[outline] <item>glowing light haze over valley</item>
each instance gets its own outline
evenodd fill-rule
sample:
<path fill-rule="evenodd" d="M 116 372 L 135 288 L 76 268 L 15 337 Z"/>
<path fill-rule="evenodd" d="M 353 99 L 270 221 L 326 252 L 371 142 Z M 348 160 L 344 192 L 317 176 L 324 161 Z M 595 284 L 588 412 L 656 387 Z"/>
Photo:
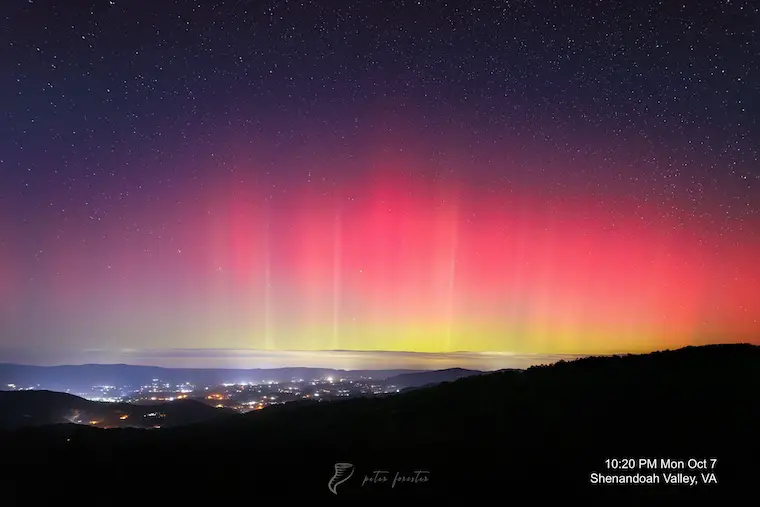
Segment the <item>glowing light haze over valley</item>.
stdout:
<path fill-rule="evenodd" d="M 399 6 L 384 23 L 398 30 L 392 44 L 359 31 L 336 39 L 344 18 L 325 8 L 284 3 L 278 23 L 252 3 L 178 10 L 173 16 L 120 3 L 71 8 L 70 23 L 49 22 L 51 29 L 30 28 L 31 20 L 61 10 L 46 1 L 14 8 L 2 66 L 11 70 L 2 94 L 9 107 L 0 152 L 0 360 L 42 364 L 97 362 L 190 366 L 469 367 L 487 369 L 524 366 L 571 355 L 637 352 L 717 342 L 760 342 L 760 203 L 757 114 L 757 63 L 750 63 L 751 44 L 731 56 L 707 35 L 695 38 L 694 51 L 715 56 L 677 63 L 654 48 L 623 39 L 601 43 L 592 35 L 610 24 L 590 22 L 585 32 L 557 9 L 538 7 L 521 15 L 555 22 L 553 49 L 518 45 L 490 24 L 492 15 L 469 14 L 457 22 L 452 12 L 419 12 L 434 34 L 422 39 Z M 467 27 L 475 15 L 502 49 L 488 59 Z M 676 54 L 684 43 L 666 27 L 658 27 L 664 45 Z M 300 9 L 314 10 L 328 34 L 320 37 Z M 344 15 L 379 20 L 374 8 L 355 6 Z M 713 89 L 682 80 L 672 66 L 710 82 Z M 232 29 L 248 21 L 262 29 L 246 36 Z M 615 7 L 601 7 L 600 20 L 623 16 Z M 461 47 L 446 43 L 454 33 L 474 41 Z M 518 36 L 533 41 L 537 32 L 515 24 Z M 118 16 L 128 29 L 107 34 Z M 557 58 L 555 65 L 530 65 L 537 58 Z M 612 45 L 632 52 L 629 58 L 617 57 Z M 69 25 L 88 36 L 68 38 Z M 121 64 L 107 58 L 120 50 Z"/>

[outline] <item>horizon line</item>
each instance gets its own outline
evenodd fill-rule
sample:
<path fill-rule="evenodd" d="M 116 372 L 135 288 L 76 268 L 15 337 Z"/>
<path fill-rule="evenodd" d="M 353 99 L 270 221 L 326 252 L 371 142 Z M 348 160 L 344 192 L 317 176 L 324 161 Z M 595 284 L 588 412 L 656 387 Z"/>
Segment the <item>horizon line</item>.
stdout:
<path fill-rule="evenodd" d="M 495 351 L 473 351 L 427 352 L 388 350 L 353 350 L 349 349 L 287 350 L 225 348 L 123 349 L 47 350 L 44 358 L 37 354 L 22 353 L 20 357 L 13 358 L 13 353 L 7 354 L 8 359 L 0 364 L 44 368 L 88 366 L 124 366 L 156 368 L 171 370 L 235 370 L 318 369 L 340 371 L 386 371 L 391 370 L 426 371 L 459 368 L 481 371 L 495 371 L 505 369 L 524 369 L 530 366 L 591 357 L 601 357 L 648 354 L 704 346 L 731 345 L 727 343 L 687 345 L 652 350 L 584 353 L 554 353 Z M 14 349 L 0 349 L 1 356 Z M 236 365 L 228 364 L 230 360 L 244 363 Z M 738 342 L 733 345 L 752 344 L 745 342 Z M 186 364 L 170 364 L 179 360 Z M 93 354 L 101 357 L 86 357 Z"/>
<path fill-rule="evenodd" d="M 0 362 L 0 366 L 5 365 L 40 368 L 74 367 L 97 366 L 152 368 L 168 370 L 230 370 L 241 371 L 295 369 L 315 369 L 350 372 L 355 371 L 437 371 L 457 368 L 483 372 L 507 369 L 526 369 L 521 367 L 475 368 L 465 364 L 439 368 L 422 365 L 409 365 L 397 364 L 384 366 L 356 367 L 351 368 L 332 366 L 284 364 L 277 366 L 262 367 L 258 366 L 159 366 L 153 361 L 170 358 L 215 359 L 238 355 L 250 358 L 287 360 L 289 356 L 293 356 L 312 355 L 314 361 L 320 361 L 332 355 L 337 359 L 347 355 L 367 356 L 378 355 L 377 359 L 385 358 L 406 359 L 416 358 L 425 361 L 445 359 L 452 360 L 461 359 L 464 363 L 474 360 L 524 360 L 541 361 L 537 364 L 549 364 L 564 359 L 576 359 L 589 356 L 589 354 L 549 353 L 525 353 L 502 351 L 473 351 L 427 352 L 388 350 L 367 350 L 335 349 L 303 350 L 294 349 L 284 350 L 221 348 L 178 348 L 174 349 L 80 349 L 79 354 L 102 354 L 132 356 L 122 358 L 127 361 L 109 362 L 78 361 L 49 364 L 41 364 L 36 361 Z M 148 359 L 150 363 L 138 363 L 142 359 Z M 301 361 L 309 359 L 300 357 Z"/>

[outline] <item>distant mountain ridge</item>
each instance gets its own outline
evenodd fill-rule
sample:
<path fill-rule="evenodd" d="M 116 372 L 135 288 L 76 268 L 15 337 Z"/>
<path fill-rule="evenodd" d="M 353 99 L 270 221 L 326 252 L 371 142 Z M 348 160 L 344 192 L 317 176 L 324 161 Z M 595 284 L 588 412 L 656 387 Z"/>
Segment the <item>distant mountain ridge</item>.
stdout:
<path fill-rule="evenodd" d="M 0 386 L 5 387 L 9 384 L 16 384 L 19 388 L 36 387 L 57 391 L 65 391 L 69 389 L 88 389 L 96 385 L 138 386 L 150 384 L 155 379 L 175 384 L 187 382 L 204 385 L 218 385 L 224 383 L 275 381 L 284 382 L 302 378 L 306 380 L 332 376 L 338 378 L 357 379 L 363 377 L 381 379 L 400 374 L 420 372 L 424 370 L 393 369 L 383 370 L 347 370 L 323 368 L 293 367 L 266 369 L 259 368 L 249 369 L 166 368 L 162 367 L 120 364 L 97 364 L 46 366 L 24 365 L 9 363 L 0 363 Z"/>
<path fill-rule="evenodd" d="M 450 368 L 448 369 L 436 370 L 424 372 L 419 372 L 405 373 L 389 377 L 384 380 L 385 385 L 394 385 L 400 389 L 421 387 L 446 382 L 454 381 L 463 378 L 475 375 L 480 375 L 486 372 L 478 370 L 474 370 L 459 368 Z"/>

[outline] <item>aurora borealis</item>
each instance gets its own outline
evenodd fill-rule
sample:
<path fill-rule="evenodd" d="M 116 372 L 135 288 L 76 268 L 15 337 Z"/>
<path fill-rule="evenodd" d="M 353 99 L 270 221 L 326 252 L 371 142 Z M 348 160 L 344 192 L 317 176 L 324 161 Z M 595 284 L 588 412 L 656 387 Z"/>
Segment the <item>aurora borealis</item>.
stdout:
<path fill-rule="evenodd" d="M 125 350 L 216 349 L 291 351 L 505 352 L 519 354 L 580 354 L 634 352 L 718 342 L 760 342 L 760 192 L 758 112 L 756 31 L 727 30 L 721 23 L 750 24 L 759 16 L 750 4 L 690 8 L 661 16 L 646 2 L 629 7 L 581 7 L 571 16 L 561 7 L 479 5 L 477 12 L 419 2 L 345 8 L 307 2 L 225 2 L 164 6 L 118 1 L 89 2 L 65 12 L 47 1 L 7 7 L 13 26 L 4 35 L 3 102 L 7 104 L 0 150 L 0 343 L 7 357 L 35 358 L 34 350 L 55 349 L 69 358 L 92 348 L 117 356 Z M 648 15 L 658 19 L 642 32 Z M 597 18 L 582 15 L 598 8 Z"/>

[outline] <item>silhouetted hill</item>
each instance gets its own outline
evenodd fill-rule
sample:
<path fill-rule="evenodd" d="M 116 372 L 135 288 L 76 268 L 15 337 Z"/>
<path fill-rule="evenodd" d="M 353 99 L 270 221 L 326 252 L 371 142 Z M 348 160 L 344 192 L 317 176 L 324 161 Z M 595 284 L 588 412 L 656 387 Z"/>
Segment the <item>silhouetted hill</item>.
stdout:
<path fill-rule="evenodd" d="M 69 422 L 67 417 L 77 411 L 96 411 L 98 404 L 70 394 L 42 390 L 38 391 L 32 390 L 28 391 L 0 391 L 0 428 L 12 428 L 29 425 L 36 426 Z"/>
<path fill-rule="evenodd" d="M 108 403 L 91 401 L 65 393 L 40 390 L 0 391 L 0 429 L 13 429 L 30 426 L 39 426 L 66 423 L 89 424 L 101 427 L 164 427 L 195 423 L 235 414 L 233 410 L 216 408 L 195 400 L 184 400 L 148 405 L 135 405 L 124 403 Z"/>
<path fill-rule="evenodd" d="M 129 386 L 137 387 L 150 384 L 155 379 L 175 384 L 188 382 L 204 386 L 226 383 L 275 381 L 280 382 L 290 381 L 294 379 L 313 379 L 330 377 L 356 379 L 363 377 L 381 379 L 398 374 L 414 372 L 419 370 L 392 369 L 388 370 L 345 370 L 321 368 L 304 368 L 300 367 L 264 369 L 217 369 L 171 368 L 118 364 L 103 365 L 97 364 L 53 366 L 40 366 L 9 364 L 0 364 L 0 386 L 14 384 L 21 388 L 32 387 L 60 391 L 89 389 L 93 386 L 104 385 Z"/>
<path fill-rule="evenodd" d="M 447 369 L 424 372 L 407 373 L 385 378 L 385 385 L 394 385 L 400 389 L 412 387 L 419 387 L 457 380 L 461 378 L 485 373 L 481 371 L 458 368 Z"/>
<path fill-rule="evenodd" d="M 650 354 L 582 359 L 528 370 L 482 374 L 390 396 L 331 402 L 297 402 L 208 423 L 158 430 L 101 430 L 79 426 L 40 427 L 6 434 L 0 441 L 4 461 L 16 464 L 109 464 L 109 474 L 127 474 L 117 463 L 181 463 L 209 481 L 244 482 L 259 495 L 318 497 L 331 494 L 326 486 L 338 461 L 354 464 L 355 476 L 340 486 L 339 495 L 435 495 L 477 498 L 497 494 L 506 499 L 527 492 L 536 503 L 558 493 L 567 497 L 580 494 L 664 496 L 679 499 L 691 492 L 702 497 L 748 486 L 759 469 L 756 456 L 760 423 L 760 346 L 724 345 L 681 349 Z M 613 473 L 604 463 L 608 459 L 717 459 L 714 470 L 719 484 L 691 486 L 589 485 L 591 472 Z M 429 471 L 428 482 L 396 484 L 365 481 L 376 469 L 409 475 L 416 470 Z M 682 470 L 676 472 L 698 475 L 706 470 Z M 664 471 L 641 469 L 644 474 Z"/>

